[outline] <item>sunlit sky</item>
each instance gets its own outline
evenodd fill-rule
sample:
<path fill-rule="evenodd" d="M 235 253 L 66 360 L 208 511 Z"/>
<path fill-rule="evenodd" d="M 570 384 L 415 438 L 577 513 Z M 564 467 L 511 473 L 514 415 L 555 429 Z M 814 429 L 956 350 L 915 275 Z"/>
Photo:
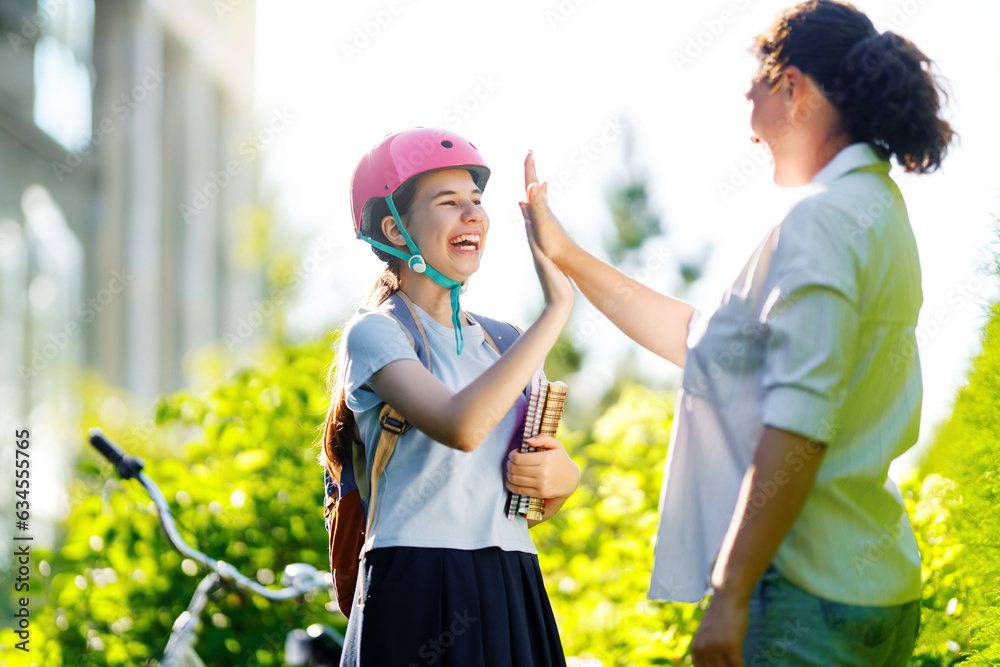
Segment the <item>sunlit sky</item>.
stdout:
<path fill-rule="evenodd" d="M 310 274 L 292 322 L 302 334 L 317 335 L 347 320 L 383 267 L 362 242 L 354 240 L 348 197 L 350 175 L 360 156 L 385 133 L 422 124 L 458 131 L 476 144 L 494 170 L 483 201 L 493 223 L 483 265 L 462 303 L 466 308 L 527 325 L 541 303 L 517 204 L 523 193 L 522 161 L 528 148 L 534 150 L 541 178 L 566 181 L 551 197 L 554 210 L 585 247 L 599 254 L 613 224 L 604 198 L 623 166 L 624 122 L 635 130 L 635 161 L 645 170 L 668 233 L 666 239 L 648 248 L 642 260 L 648 284 L 668 292 L 676 286 L 676 261 L 711 249 L 704 277 L 684 298 L 710 311 L 763 237 L 802 192 L 775 187 L 770 164 L 756 165 L 744 96 L 752 66 L 746 46 L 788 2 L 769 0 L 729 0 L 695 3 L 593 0 L 485 3 L 454 0 L 392 0 L 329 3 L 303 0 L 258 0 L 257 109 L 262 124 L 282 109 L 295 119 L 267 148 L 263 185 L 287 234 L 306 248 L 324 237 L 339 253 Z M 1000 3 L 965 0 L 880 0 L 855 3 L 882 29 L 891 29 L 913 40 L 949 79 L 952 94 L 947 116 L 961 136 L 938 174 L 917 177 L 891 171 L 905 195 L 922 262 L 924 301 L 918 333 L 925 385 L 921 442 L 947 414 L 971 356 L 978 350 L 984 305 L 998 293 L 989 270 L 1000 191 L 1000 170 L 997 165 L 1000 53 L 991 47 L 1000 18 Z M 585 377 L 570 393 L 588 401 L 611 380 L 618 358 L 633 345 L 609 324 L 587 338 L 590 354 Z M 636 361 L 650 384 L 677 382 L 677 370 L 647 352 L 636 351 Z M 580 296 L 571 333 L 590 333 L 594 309 Z"/>

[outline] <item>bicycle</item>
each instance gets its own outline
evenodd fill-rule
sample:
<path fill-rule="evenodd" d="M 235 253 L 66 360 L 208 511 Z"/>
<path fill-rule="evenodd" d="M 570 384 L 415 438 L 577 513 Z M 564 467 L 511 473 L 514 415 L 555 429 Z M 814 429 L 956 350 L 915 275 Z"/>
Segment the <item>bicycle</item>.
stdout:
<path fill-rule="evenodd" d="M 332 590 L 332 575 L 303 562 L 287 565 L 281 579 L 282 589 L 266 588 L 227 563 L 215 560 L 187 544 L 178 532 L 167 502 L 157 484 L 143 472 L 144 462 L 124 452 L 96 427 L 89 430 L 89 442 L 115 467 L 122 480 L 135 479 L 142 485 L 156 506 L 161 527 L 171 546 L 181 554 L 210 570 L 197 586 L 186 610 L 180 614 L 174 623 L 161 659 L 150 663 L 162 667 L 206 667 L 194 648 L 200 623 L 200 616 L 212 594 L 225 587 L 232 587 L 244 593 L 257 594 L 272 600 L 289 600 L 322 589 Z M 333 629 L 321 624 L 312 624 L 309 628 L 292 630 L 286 637 L 284 662 L 294 667 L 334 667 L 339 664 L 344 638 Z"/>

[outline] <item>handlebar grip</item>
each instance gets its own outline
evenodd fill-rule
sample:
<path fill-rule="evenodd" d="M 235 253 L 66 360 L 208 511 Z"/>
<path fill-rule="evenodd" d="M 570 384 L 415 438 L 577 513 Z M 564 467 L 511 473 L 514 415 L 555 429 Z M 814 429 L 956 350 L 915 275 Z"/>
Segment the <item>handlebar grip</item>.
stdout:
<path fill-rule="evenodd" d="M 97 450 L 115 466 L 119 475 L 123 479 L 130 479 L 138 476 L 145 464 L 140 458 L 130 456 L 118 448 L 113 442 L 106 438 L 100 428 L 94 427 L 89 430 L 89 441 Z"/>

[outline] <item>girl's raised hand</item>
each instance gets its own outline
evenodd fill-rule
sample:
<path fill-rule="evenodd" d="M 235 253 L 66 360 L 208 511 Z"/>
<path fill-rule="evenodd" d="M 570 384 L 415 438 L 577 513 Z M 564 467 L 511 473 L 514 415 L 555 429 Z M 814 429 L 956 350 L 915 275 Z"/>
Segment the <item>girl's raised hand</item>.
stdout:
<path fill-rule="evenodd" d="M 528 191 L 529 202 L 519 202 L 525 221 L 526 231 L 536 270 L 545 300 L 546 306 L 555 306 L 566 309 L 567 318 L 575 300 L 572 284 L 569 279 L 539 245 L 537 232 L 535 228 L 535 220 L 543 216 L 548 207 L 544 202 L 545 195 L 541 187 L 535 182 Z M 558 223 L 553 216 L 550 222 L 558 227 Z M 533 161 L 531 163 L 531 173 L 534 173 Z M 526 160 L 526 177 L 528 173 L 528 164 Z M 531 161 L 530 152 L 527 161 Z M 544 224 L 548 228 L 548 219 Z"/>
<path fill-rule="evenodd" d="M 559 265 L 566 252 L 571 248 L 573 242 L 550 209 L 547 200 L 547 183 L 539 183 L 532 152 L 529 151 L 524 164 L 525 176 L 526 203 L 522 203 L 522 209 L 528 228 L 529 237 L 533 238 L 543 253 Z"/>
<path fill-rule="evenodd" d="M 543 253 L 529 232 L 528 239 L 540 285 L 544 296 L 546 307 L 555 307 L 564 315 L 563 326 L 568 318 L 573 306 L 575 297 L 571 281 L 554 262 Z M 521 205 L 523 210 L 526 205 Z"/>

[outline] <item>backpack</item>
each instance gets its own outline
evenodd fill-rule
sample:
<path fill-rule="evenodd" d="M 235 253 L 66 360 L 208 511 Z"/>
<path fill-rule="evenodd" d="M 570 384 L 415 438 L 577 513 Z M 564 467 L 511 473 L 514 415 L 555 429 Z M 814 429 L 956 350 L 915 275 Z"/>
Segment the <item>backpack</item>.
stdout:
<path fill-rule="evenodd" d="M 380 413 L 381 434 L 371 467 L 367 462 L 365 448 L 355 423 L 350 460 L 343 461 L 338 471 L 328 462 L 324 474 L 325 490 L 324 515 L 329 536 L 330 565 L 338 604 L 343 614 L 349 617 L 357 583 L 359 566 L 367 536 L 372 534 L 375 500 L 377 496 L 378 480 L 394 450 L 397 438 L 411 427 L 402 416 L 388 405 L 384 403 Z M 397 321 L 422 363 L 431 371 L 430 354 L 426 336 L 411 301 L 398 290 L 383 302 L 378 311 Z M 469 313 L 466 314 L 483 329 L 485 341 L 501 355 L 509 348 L 521 333 L 520 329 L 508 323 Z"/>

